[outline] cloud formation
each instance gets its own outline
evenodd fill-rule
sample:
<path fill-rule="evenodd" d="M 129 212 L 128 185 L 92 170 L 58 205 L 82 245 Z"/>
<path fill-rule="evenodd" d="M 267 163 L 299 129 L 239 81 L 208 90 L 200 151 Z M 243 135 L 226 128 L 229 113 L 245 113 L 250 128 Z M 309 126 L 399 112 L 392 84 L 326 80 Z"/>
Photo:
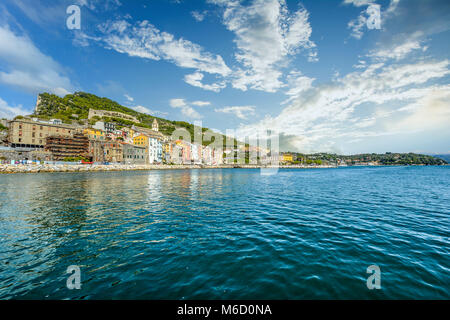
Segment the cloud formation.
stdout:
<path fill-rule="evenodd" d="M 124 19 L 117 21 L 110 21 L 101 25 L 100 29 L 103 33 L 103 37 L 96 39 L 105 44 L 107 48 L 114 50 L 118 52 L 127 54 L 132 57 L 137 57 L 154 60 L 164 59 L 182 68 L 194 69 L 198 72 L 203 72 L 225 76 L 231 72 L 220 55 L 214 55 L 206 51 L 200 46 L 190 41 L 180 38 L 176 39 L 172 34 L 161 31 L 147 21 L 143 21 L 133 25 Z"/>
<path fill-rule="evenodd" d="M 176 99 L 172 99 L 169 101 L 169 105 L 173 108 L 180 109 L 182 114 L 187 117 L 193 119 L 200 119 L 203 117 L 195 110 L 183 99 L 179 98 L 174 98 Z"/>
<path fill-rule="evenodd" d="M 200 72 L 194 72 L 196 73 L 186 75 L 184 79 L 186 83 L 191 85 L 192 86 L 198 87 L 209 91 L 218 92 L 222 89 L 226 87 L 226 85 L 225 81 L 222 81 L 210 84 L 204 84 L 202 81 L 204 77 L 204 74 Z"/>
<path fill-rule="evenodd" d="M 243 5 L 238 1 L 227 1 L 211 0 L 210 2 L 220 5 L 223 9 L 223 23 L 229 31 L 233 32 L 235 36 L 234 42 L 237 48 L 235 58 L 242 65 L 235 72 L 232 82 L 233 87 L 245 91 L 250 88 L 270 92 L 274 92 L 284 86 L 281 78 L 283 74 L 282 69 L 287 66 L 289 57 L 296 55 L 301 50 L 308 50 L 311 61 L 317 60 L 314 42 L 310 40 L 312 29 L 308 20 L 309 12 L 301 6 L 295 13 L 290 13 L 284 0 L 254 0 L 248 5 Z"/>
<path fill-rule="evenodd" d="M 203 12 L 196 11 L 192 11 L 191 14 L 196 21 L 198 22 L 202 22 L 204 19 L 207 13 L 207 11 L 201 11 Z"/>
<path fill-rule="evenodd" d="M 9 105 L 6 101 L 1 98 L 0 99 L 0 118 L 12 119 L 13 118 L 18 115 L 25 115 L 30 113 L 30 111 L 26 110 L 21 106 L 23 105 L 14 106 L 14 107 Z"/>
<path fill-rule="evenodd" d="M 248 5 L 244 5 L 239 1 L 228 1 L 210 0 L 210 2 L 220 6 L 222 10 L 222 21 L 225 27 L 234 34 L 234 42 L 237 48 L 234 56 L 236 64 L 230 67 L 226 64 L 221 55 L 210 53 L 201 46 L 183 38 L 177 38 L 171 34 L 160 30 L 148 21 L 131 23 L 126 19 L 112 20 L 99 25 L 100 35 L 89 35 L 82 32 L 74 32 L 74 44 L 81 46 L 87 46 L 91 40 L 98 43 L 106 48 L 134 57 L 155 60 L 166 60 L 182 68 L 195 70 L 185 75 L 183 80 L 189 85 L 213 92 L 219 92 L 230 83 L 234 88 L 244 91 L 251 89 L 269 92 L 276 92 L 281 88 L 286 87 L 285 70 L 289 67 L 290 59 L 303 51 L 307 56 L 307 60 L 312 62 L 319 61 L 315 43 L 310 39 L 312 31 L 307 10 L 301 6 L 294 12 L 289 11 L 285 0 L 253 0 Z M 190 12 L 197 21 L 202 21 L 207 11 L 194 11 Z M 212 75 L 215 79 L 208 83 L 204 83 L 205 74 Z"/>
<path fill-rule="evenodd" d="M 154 116 L 165 116 L 169 113 L 150 109 L 146 107 L 139 105 L 138 106 L 130 107 L 133 109 L 139 112 Z"/>
<path fill-rule="evenodd" d="M 6 26 L 0 26 L 0 60 L 6 62 L 7 67 L 0 69 L 0 82 L 25 91 L 34 94 L 45 91 L 51 92 L 61 96 L 70 93 L 74 87 L 69 79 L 65 74 L 65 70 L 52 58 L 42 53 L 26 35 L 17 35 Z"/>
<path fill-rule="evenodd" d="M 240 119 L 246 120 L 248 117 L 255 114 L 255 106 L 228 106 L 226 107 L 220 108 L 216 108 L 215 110 L 216 112 L 233 114 Z"/>
<path fill-rule="evenodd" d="M 299 151 L 307 152 L 328 151 L 337 151 L 340 142 L 387 135 L 412 133 L 438 123 L 450 123 L 449 113 L 450 103 L 447 98 L 450 93 L 450 86 L 433 83 L 437 80 L 444 79 L 450 75 L 449 60 L 436 61 L 419 59 L 415 62 L 396 64 L 375 61 L 328 84 L 309 88 L 289 104 L 278 116 L 272 117 L 267 116 L 264 120 L 251 125 L 241 126 L 238 132 L 239 136 L 251 136 L 269 129 L 279 133 L 284 137 L 289 137 L 289 145 Z M 397 56 L 393 55 L 391 59 L 397 62 Z M 421 121 L 431 125 L 419 125 Z M 399 49 L 395 52 L 403 51 Z"/>

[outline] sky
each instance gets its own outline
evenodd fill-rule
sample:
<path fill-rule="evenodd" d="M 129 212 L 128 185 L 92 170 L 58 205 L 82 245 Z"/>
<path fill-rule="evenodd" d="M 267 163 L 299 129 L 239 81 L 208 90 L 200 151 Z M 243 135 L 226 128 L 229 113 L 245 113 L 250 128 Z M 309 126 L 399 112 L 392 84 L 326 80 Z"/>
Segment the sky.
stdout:
<path fill-rule="evenodd" d="M 49 92 L 62 96 L 80 90 L 109 98 L 138 111 L 173 120 L 195 122 L 224 133 L 232 133 L 239 138 L 253 137 L 269 130 L 279 136 L 281 151 L 314 152 L 330 152 L 342 154 L 398 152 L 450 153 L 450 0 L 294 0 L 153 0 L 149 1 L 115 0 L 3 0 L 0 4 L 0 118 L 33 113 L 38 93 Z M 80 8 L 80 28 L 72 28 L 74 20 L 71 4 Z"/>

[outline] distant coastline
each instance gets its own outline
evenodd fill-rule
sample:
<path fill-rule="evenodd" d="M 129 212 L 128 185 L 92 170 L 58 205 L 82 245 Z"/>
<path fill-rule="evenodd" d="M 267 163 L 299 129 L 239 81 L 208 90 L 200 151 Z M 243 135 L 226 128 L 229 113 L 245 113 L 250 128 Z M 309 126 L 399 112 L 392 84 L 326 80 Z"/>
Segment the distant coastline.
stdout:
<path fill-rule="evenodd" d="M 258 169 L 262 168 L 297 169 L 339 168 L 365 167 L 405 166 L 403 165 L 372 165 L 368 166 L 362 165 L 346 166 L 324 165 L 290 165 L 270 166 L 243 164 L 230 164 L 213 166 L 205 165 L 133 165 L 117 164 L 103 165 L 63 164 L 54 165 L 50 164 L 30 165 L 18 165 L 0 164 L 0 174 L 29 173 L 41 173 L 64 172 L 98 172 L 121 171 L 139 171 L 162 170 L 175 170 L 198 169 Z M 409 165 L 412 166 L 427 166 L 419 164 L 420 165 Z"/>

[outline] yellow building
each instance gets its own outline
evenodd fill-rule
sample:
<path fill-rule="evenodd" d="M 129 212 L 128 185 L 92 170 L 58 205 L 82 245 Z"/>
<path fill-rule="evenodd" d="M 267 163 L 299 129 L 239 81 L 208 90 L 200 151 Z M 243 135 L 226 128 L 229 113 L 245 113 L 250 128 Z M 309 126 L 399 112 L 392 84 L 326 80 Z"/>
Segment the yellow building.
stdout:
<path fill-rule="evenodd" d="M 105 140 L 105 132 L 101 130 L 97 129 L 89 128 L 88 129 L 84 129 L 83 133 L 88 136 L 90 140 Z"/>
<path fill-rule="evenodd" d="M 148 146 L 149 144 L 149 140 L 148 142 L 149 137 L 141 134 L 133 138 L 133 144 L 135 145 L 144 146 Z"/>
<path fill-rule="evenodd" d="M 282 162 L 293 162 L 293 155 L 291 154 L 283 154 L 282 157 Z"/>

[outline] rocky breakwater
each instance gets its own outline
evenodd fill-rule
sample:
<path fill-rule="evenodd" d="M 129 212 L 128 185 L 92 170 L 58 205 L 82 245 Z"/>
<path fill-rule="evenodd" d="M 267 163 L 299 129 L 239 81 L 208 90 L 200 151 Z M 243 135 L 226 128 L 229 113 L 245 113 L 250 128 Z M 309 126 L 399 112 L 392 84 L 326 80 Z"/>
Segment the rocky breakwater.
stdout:
<path fill-rule="evenodd" d="M 170 169 L 184 169 L 201 168 L 200 166 L 190 165 L 130 165 L 122 164 L 100 165 L 85 165 L 81 164 L 77 165 L 72 164 L 64 165 L 41 164 L 39 165 L 11 165 L 5 164 L 0 166 L 0 173 L 6 174 L 17 173 L 28 173 L 51 172 L 86 172 L 109 171 L 138 170 Z"/>
<path fill-rule="evenodd" d="M 331 168 L 335 166 L 320 166 L 316 165 L 312 166 L 302 166 L 298 165 L 284 166 L 265 166 L 244 164 L 238 165 L 220 165 L 216 166 L 202 165 L 131 165 L 121 164 L 99 165 L 69 164 L 54 164 L 26 165 L 18 164 L 20 165 L 0 164 L 0 174 L 25 173 L 56 172 L 88 172 L 111 171 L 140 170 L 166 170 L 189 169 L 215 169 L 238 168 L 246 169 L 269 168 L 295 168 L 299 169 L 314 168 Z"/>

